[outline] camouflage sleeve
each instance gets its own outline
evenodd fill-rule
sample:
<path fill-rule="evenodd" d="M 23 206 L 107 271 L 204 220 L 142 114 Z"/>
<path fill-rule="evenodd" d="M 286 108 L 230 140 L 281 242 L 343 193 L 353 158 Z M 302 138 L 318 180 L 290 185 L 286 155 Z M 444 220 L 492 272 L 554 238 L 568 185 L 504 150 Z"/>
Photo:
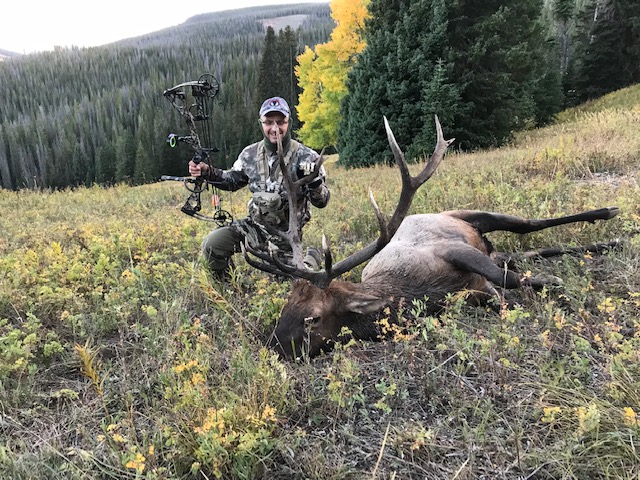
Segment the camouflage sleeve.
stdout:
<path fill-rule="evenodd" d="M 322 178 L 322 182 L 317 186 L 313 188 L 309 187 L 308 195 L 310 201 L 315 207 L 320 208 L 324 208 L 328 203 L 330 196 L 330 192 L 325 182 L 325 177 L 323 174 Z M 325 169 L 321 168 L 321 172 Z"/>
<path fill-rule="evenodd" d="M 211 180 L 217 182 L 216 186 L 222 190 L 235 191 L 246 186 L 248 184 L 249 180 L 244 170 L 244 163 L 243 155 L 246 155 L 246 150 L 245 148 L 234 163 L 231 169 L 225 170 L 214 168 L 211 176 Z"/>
<path fill-rule="evenodd" d="M 330 196 L 330 192 L 326 184 L 326 172 L 323 166 L 321 166 L 318 177 L 309 184 L 307 194 L 308 198 L 312 205 L 318 208 L 324 208 L 328 203 Z M 310 162 L 315 163 L 319 159 L 319 155 L 311 149 L 301 144 L 297 160 L 298 164 L 305 162 Z"/>

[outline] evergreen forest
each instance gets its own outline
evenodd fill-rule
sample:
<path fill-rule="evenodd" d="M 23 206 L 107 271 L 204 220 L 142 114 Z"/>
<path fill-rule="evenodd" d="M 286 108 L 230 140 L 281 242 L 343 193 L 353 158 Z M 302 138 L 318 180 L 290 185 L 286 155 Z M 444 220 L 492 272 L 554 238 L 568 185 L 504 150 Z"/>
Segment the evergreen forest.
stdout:
<path fill-rule="evenodd" d="M 334 26 L 327 4 L 302 4 L 267 8 L 259 7 L 197 15 L 180 25 L 142 36 L 99 47 L 85 48 L 58 48 L 54 51 L 13 57 L 0 63 L 0 187 L 8 189 L 35 188 L 56 188 L 96 184 L 107 185 L 120 182 L 139 184 L 157 180 L 162 175 L 185 175 L 187 163 L 193 152 L 186 144 L 172 150 L 165 141 L 170 133 L 188 136 L 189 130 L 181 116 L 162 96 L 165 90 L 183 82 L 198 80 L 203 73 L 213 74 L 221 86 L 211 112 L 212 145 L 219 149 L 213 160 L 219 166 L 229 166 L 245 146 L 259 139 L 257 109 L 267 91 L 257 89 L 258 79 L 266 74 L 259 69 L 267 33 L 274 40 L 268 44 L 275 57 L 292 72 L 292 65 L 303 46 L 325 41 Z M 296 94 L 288 81 L 285 89 L 273 85 L 282 97 Z M 283 28 L 276 32 L 265 24 L 275 18 L 282 20 Z M 295 30 L 286 26 L 288 17 L 299 24 Z M 272 63 L 273 71 L 281 69 L 283 65 Z"/>
<path fill-rule="evenodd" d="M 358 56 L 347 80 L 348 95 L 342 100 L 338 144 L 342 164 L 349 166 L 364 166 L 392 161 L 381 119 L 387 117 L 400 144 L 405 147 L 409 158 L 432 152 L 435 135 L 434 113 L 449 127 L 459 149 L 469 151 L 500 146 L 511 140 L 514 132 L 549 124 L 560 110 L 600 96 L 640 81 L 640 3 L 636 0 L 508 0 L 475 2 L 442 0 L 371 0 L 364 35 L 367 46 Z"/>
<path fill-rule="evenodd" d="M 261 100 L 277 94 L 286 98 L 292 107 L 294 133 L 312 148 L 337 148 L 342 166 L 355 167 L 388 162 L 392 159 L 382 125 L 382 116 L 388 117 L 398 141 L 411 159 L 430 152 L 435 138 L 433 116 L 438 114 L 461 150 L 472 151 L 503 145 L 511 140 L 515 132 L 552 123 L 560 110 L 640 82 L 640 3 L 635 0 L 511 0 L 472 2 L 453 0 L 358 0 L 368 14 L 354 22 L 354 4 L 335 0 L 328 4 L 249 8 L 194 16 L 181 25 L 97 48 L 59 48 L 54 51 L 11 58 L 0 63 L 0 186 L 7 189 L 48 188 L 126 182 L 134 185 L 155 181 L 162 175 L 185 175 L 185 165 L 193 152 L 188 148 L 170 149 L 165 141 L 169 133 L 185 134 L 188 130 L 179 114 L 163 98 L 163 90 L 211 73 L 221 85 L 211 116 L 211 134 L 205 146 L 219 149 L 212 160 L 220 167 L 229 167 L 243 147 L 259 139 L 255 116 Z M 316 45 L 324 47 L 332 36 L 330 48 L 312 50 Z M 305 124 L 297 117 L 302 112 Z"/>

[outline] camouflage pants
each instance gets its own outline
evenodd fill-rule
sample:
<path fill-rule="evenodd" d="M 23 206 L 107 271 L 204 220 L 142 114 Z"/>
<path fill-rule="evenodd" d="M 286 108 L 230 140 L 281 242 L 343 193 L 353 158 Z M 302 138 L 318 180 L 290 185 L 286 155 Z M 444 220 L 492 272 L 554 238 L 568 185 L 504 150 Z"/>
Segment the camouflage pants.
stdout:
<path fill-rule="evenodd" d="M 289 251 L 291 247 L 282 244 L 282 240 L 270 237 L 263 228 L 250 221 L 241 220 L 235 222 L 228 226 L 221 227 L 211 232 L 202 240 L 202 254 L 210 271 L 215 274 L 228 271 L 233 254 L 240 252 L 240 245 L 247 237 L 251 246 L 266 246 L 268 239 L 277 244 L 283 251 Z M 321 256 L 316 249 L 308 249 L 303 262 L 312 270 L 320 270 Z"/>
<path fill-rule="evenodd" d="M 202 254 L 211 273 L 222 272 L 228 269 L 232 255 L 239 251 L 240 243 L 244 240 L 244 236 L 232 225 L 221 227 L 212 231 L 203 239 L 202 246 Z"/>

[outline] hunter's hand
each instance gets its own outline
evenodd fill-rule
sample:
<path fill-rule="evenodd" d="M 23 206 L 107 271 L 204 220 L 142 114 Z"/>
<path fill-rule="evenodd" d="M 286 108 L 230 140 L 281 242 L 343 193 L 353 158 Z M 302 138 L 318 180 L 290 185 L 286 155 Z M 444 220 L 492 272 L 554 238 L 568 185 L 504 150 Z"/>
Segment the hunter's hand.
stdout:
<path fill-rule="evenodd" d="M 296 172 L 299 179 L 303 178 L 313 173 L 316 166 L 315 162 L 306 160 L 308 161 L 301 161 L 298 166 L 297 172 Z M 314 180 L 307 184 L 309 188 L 314 189 L 322 184 L 322 177 L 319 171 Z"/>
<path fill-rule="evenodd" d="M 315 163 L 311 161 L 301 161 L 298 166 L 298 169 L 297 174 L 299 178 L 302 178 L 309 175 L 313 172 L 315 167 Z"/>
<path fill-rule="evenodd" d="M 197 177 L 201 176 L 206 175 L 208 174 L 209 168 L 207 164 L 203 162 L 201 162 L 198 164 L 190 160 L 189 165 L 189 174 L 192 176 Z"/>

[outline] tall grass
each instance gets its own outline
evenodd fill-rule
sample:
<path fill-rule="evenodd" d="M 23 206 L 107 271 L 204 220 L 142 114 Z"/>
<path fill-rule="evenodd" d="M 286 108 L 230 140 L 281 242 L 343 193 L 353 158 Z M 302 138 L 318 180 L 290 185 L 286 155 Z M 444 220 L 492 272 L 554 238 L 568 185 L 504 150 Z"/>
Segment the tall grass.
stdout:
<path fill-rule="evenodd" d="M 516 292 L 517 307 L 500 311 L 467 307 L 460 296 L 452 296 L 444 314 L 436 318 L 424 315 L 420 301 L 410 306 L 416 321 L 396 339 L 378 343 L 351 343 L 326 356 L 297 363 L 283 363 L 262 345 L 274 326 L 290 286 L 249 268 L 240 257 L 231 283 L 211 282 L 198 259 L 200 240 L 213 226 L 186 217 L 178 211 L 187 193 L 177 184 L 30 192 L 0 192 L 0 477 L 20 479 L 127 478 L 287 478 L 298 479 L 423 478 L 640 479 L 640 272 L 639 237 L 640 89 L 635 86 L 564 114 L 556 125 L 520 134 L 509 147 L 471 154 L 451 153 L 414 201 L 412 212 L 432 212 L 458 208 L 490 210 L 528 217 L 547 217 L 616 204 L 623 210 L 617 218 L 592 225 L 568 225 L 526 236 L 496 233 L 490 236 L 497 249 L 515 251 L 533 247 L 589 243 L 623 237 L 625 247 L 600 257 L 569 257 L 520 265 L 525 270 L 562 277 L 564 284 L 538 292 Z M 345 171 L 329 160 L 327 166 L 332 197 L 327 209 L 313 211 L 314 218 L 305 231 L 305 243 L 319 245 L 324 232 L 330 239 L 338 256 L 347 255 L 376 237 L 376 220 L 366 197 L 370 188 L 384 212 L 392 211 L 400 185 L 396 169 L 385 167 Z M 223 194 L 224 207 L 238 217 L 245 215 L 246 193 Z M 357 281 L 360 269 L 345 276 Z"/>

